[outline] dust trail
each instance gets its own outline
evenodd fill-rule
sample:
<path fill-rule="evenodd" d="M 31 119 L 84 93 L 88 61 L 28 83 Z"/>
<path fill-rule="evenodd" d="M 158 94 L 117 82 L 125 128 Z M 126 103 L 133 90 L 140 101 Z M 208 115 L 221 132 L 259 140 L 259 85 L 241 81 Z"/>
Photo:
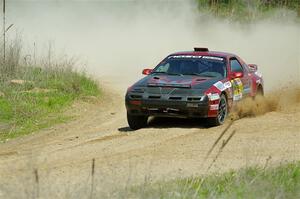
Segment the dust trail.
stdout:
<path fill-rule="evenodd" d="M 237 119 L 245 117 L 253 117 L 257 116 L 262 115 L 269 112 L 276 111 L 287 112 L 296 111 L 299 105 L 300 101 L 300 87 L 285 87 L 277 90 L 274 90 L 263 97 L 258 95 L 254 101 L 252 98 L 248 98 L 238 103 L 236 107 L 231 114 L 231 119 Z"/>
<path fill-rule="evenodd" d="M 295 21 L 296 13 L 290 12 L 282 12 L 282 16 L 271 17 L 262 21 L 245 24 L 235 23 L 215 18 L 206 13 L 199 13 L 195 1 L 79 1 L 24 1 L 20 0 L 7 3 L 7 16 L 8 24 L 14 23 L 14 27 L 9 34 L 14 36 L 14 31 L 20 30 L 24 36 L 28 47 L 27 54 L 34 54 L 33 43 L 37 53 L 47 53 L 47 42 L 51 41 L 58 54 L 74 55 L 86 61 L 86 70 L 95 76 L 108 79 L 118 87 L 126 88 L 140 77 L 142 68 L 152 68 L 166 55 L 175 51 L 192 50 L 194 46 L 205 46 L 213 50 L 233 52 L 241 56 L 248 63 L 257 63 L 265 78 L 266 92 L 290 81 L 294 83 L 299 80 L 300 56 L 300 25 Z"/>

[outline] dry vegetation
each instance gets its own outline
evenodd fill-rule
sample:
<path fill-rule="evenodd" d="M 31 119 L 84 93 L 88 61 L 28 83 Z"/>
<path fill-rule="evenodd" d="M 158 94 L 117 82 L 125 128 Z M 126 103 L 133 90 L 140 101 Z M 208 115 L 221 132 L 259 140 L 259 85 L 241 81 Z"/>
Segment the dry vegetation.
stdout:
<path fill-rule="evenodd" d="M 201 177 L 182 179 L 178 179 L 170 181 L 159 182 L 136 187 L 133 188 L 125 194 L 127 198 L 162 198 L 160 199 L 175 198 L 282 198 L 291 199 L 300 197 L 300 162 L 294 162 L 296 163 L 284 164 L 274 168 L 270 168 L 254 167 L 242 169 L 238 171 L 233 171 L 221 174 L 216 173 L 212 175 Z"/>
<path fill-rule="evenodd" d="M 0 61 L 0 68 L 1 72 L 0 79 L 0 141 L 4 141 L 10 138 L 31 133 L 39 129 L 44 128 L 59 122 L 64 122 L 71 117 L 62 114 L 63 110 L 75 100 L 84 96 L 99 96 L 99 90 L 96 82 L 88 77 L 85 73 L 75 71 L 74 67 L 76 63 L 71 59 L 55 60 L 46 59 L 30 60 L 30 55 L 23 56 L 21 40 L 18 38 L 9 42 L 6 51 L 6 57 L 1 56 Z"/>

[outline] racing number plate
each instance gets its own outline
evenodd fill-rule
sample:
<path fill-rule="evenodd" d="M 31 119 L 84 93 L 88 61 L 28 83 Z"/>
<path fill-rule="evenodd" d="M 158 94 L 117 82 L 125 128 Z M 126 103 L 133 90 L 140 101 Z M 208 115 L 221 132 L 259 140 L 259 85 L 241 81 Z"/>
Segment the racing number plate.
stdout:
<path fill-rule="evenodd" d="M 187 107 L 196 108 L 198 107 L 198 104 L 194 103 L 187 103 Z"/>

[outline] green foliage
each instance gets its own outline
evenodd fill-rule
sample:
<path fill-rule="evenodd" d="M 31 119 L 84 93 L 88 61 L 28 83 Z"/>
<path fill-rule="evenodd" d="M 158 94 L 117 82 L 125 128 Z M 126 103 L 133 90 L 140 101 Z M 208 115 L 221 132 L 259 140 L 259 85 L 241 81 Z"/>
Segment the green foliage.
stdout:
<path fill-rule="evenodd" d="M 196 0 L 198 4 L 200 11 L 212 13 L 217 16 L 242 21 L 246 20 L 246 21 L 258 19 L 268 16 L 268 13 L 278 10 L 283 8 L 291 10 L 295 12 L 300 16 L 300 0 Z"/>
<path fill-rule="evenodd" d="M 205 177 L 201 177 L 182 179 L 177 179 L 172 181 L 155 183 L 156 184 L 147 184 L 143 186 L 134 187 L 128 195 L 131 197 L 135 198 L 292 198 L 300 198 L 300 162 L 277 166 L 279 167 L 265 169 L 258 167 L 254 167 L 238 170 L 240 171 L 233 171 L 222 174 L 215 174 Z"/>
<path fill-rule="evenodd" d="M 70 116 L 63 116 L 63 110 L 75 100 L 87 96 L 98 96 L 100 93 L 97 83 L 84 73 L 77 72 L 67 68 L 49 68 L 27 67 L 20 67 L 19 73 L 14 74 L 14 77 L 24 82 L 19 84 L 12 83 L 12 77 L 1 78 L 0 90 L 3 96 L 0 99 L 0 140 L 4 140 L 18 136 L 27 134 L 39 129 L 52 125 L 56 123 L 66 121 Z M 6 124 L 5 128 L 1 128 L 1 124 Z"/>

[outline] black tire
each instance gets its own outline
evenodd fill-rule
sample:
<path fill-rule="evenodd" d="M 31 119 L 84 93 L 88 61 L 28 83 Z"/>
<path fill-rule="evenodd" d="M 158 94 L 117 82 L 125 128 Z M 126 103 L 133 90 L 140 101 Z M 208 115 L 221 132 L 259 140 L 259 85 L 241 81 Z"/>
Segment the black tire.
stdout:
<path fill-rule="evenodd" d="M 137 130 L 147 126 L 148 116 L 140 115 L 132 115 L 129 113 L 127 113 L 127 119 L 129 127 L 134 130 Z"/>
<path fill-rule="evenodd" d="M 222 125 L 225 121 L 227 117 L 228 113 L 228 107 L 227 100 L 224 94 L 223 93 L 220 97 L 219 108 L 218 112 L 218 116 L 213 118 L 208 118 L 208 122 L 209 126 L 217 126 Z"/>

